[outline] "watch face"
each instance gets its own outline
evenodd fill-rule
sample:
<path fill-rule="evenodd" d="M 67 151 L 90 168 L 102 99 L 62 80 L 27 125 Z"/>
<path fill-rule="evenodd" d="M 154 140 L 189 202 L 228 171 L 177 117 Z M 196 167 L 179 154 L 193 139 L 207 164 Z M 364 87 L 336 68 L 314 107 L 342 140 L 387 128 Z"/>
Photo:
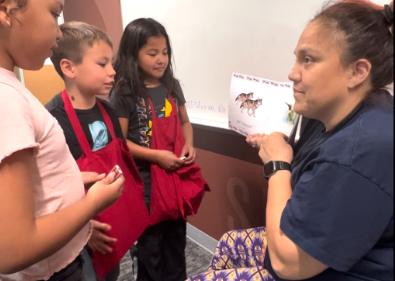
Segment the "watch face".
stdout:
<path fill-rule="evenodd" d="M 274 164 L 273 161 L 272 161 L 268 162 L 268 163 L 264 165 L 264 172 L 265 176 L 268 176 L 273 173 L 274 168 Z"/>

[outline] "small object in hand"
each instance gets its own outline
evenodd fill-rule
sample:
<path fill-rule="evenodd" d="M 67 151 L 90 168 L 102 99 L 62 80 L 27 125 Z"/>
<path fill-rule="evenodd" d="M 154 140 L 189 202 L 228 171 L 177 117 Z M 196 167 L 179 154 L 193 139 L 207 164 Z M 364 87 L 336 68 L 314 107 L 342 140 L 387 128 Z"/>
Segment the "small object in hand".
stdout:
<path fill-rule="evenodd" d="M 114 172 L 115 175 L 114 178 L 113 182 L 115 182 L 123 173 L 121 169 L 118 165 L 115 165 L 111 171 L 110 172 L 110 173 Z"/>
<path fill-rule="evenodd" d="M 182 157 L 181 156 L 180 160 L 185 160 L 188 156 L 189 158 L 189 153 L 187 153 Z"/>

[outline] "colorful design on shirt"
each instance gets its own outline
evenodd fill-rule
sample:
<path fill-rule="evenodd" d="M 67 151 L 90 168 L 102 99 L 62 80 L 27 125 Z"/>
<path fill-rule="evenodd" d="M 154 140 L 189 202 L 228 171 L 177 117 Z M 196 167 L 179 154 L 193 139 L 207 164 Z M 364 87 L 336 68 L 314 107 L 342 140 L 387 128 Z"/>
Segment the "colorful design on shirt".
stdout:
<path fill-rule="evenodd" d="M 169 117 L 172 111 L 172 107 L 170 102 L 167 98 L 165 101 L 165 108 L 164 108 L 161 110 L 165 112 L 165 117 Z"/>
<path fill-rule="evenodd" d="M 165 102 L 165 104 L 160 111 L 158 115 L 157 113 L 158 118 L 165 117 L 169 117 L 172 111 L 172 107 L 170 102 L 166 97 Z M 156 110 L 157 112 L 157 109 Z"/>
<path fill-rule="evenodd" d="M 138 114 L 140 138 L 140 146 L 150 147 L 151 140 L 152 134 L 152 115 L 151 108 L 149 107 L 144 99 L 140 98 L 140 104 L 136 102 L 136 106 Z M 155 113 L 158 118 L 169 117 L 172 111 L 172 107 L 170 101 L 165 97 L 164 106 L 155 106 Z M 177 107 L 177 102 L 175 99 L 175 103 Z M 149 108 L 149 110 L 146 109 Z"/>
<path fill-rule="evenodd" d="M 105 123 L 101 121 L 96 121 L 93 123 L 88 125 L 92 136 L 93 144 L 92 151 L 96 151 L 102 148 L 107 146 L 108 142 L 108 138 L 107 129 Z"/>
<path fill-rule="evenodd" d="M 151 131 L 152 125 L 152 120 L 149 120 L 149 132 L 146 134 L 151 137 L 152 135 L 152 129 Z"/>

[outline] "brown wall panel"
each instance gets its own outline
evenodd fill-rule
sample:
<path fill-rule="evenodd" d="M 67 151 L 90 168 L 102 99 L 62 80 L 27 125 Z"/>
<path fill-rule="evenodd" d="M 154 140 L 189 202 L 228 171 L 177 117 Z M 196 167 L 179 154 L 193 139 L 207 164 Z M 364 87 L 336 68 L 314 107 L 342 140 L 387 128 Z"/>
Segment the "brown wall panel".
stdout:
<path fill-rule="evenodd" d="M 114 47 L 114 54 L 118 49 L 119 44 L 123 31 L 120 1 L 118 0 L 66 0 L 64 11 L 63 13 L 65 22 L 72 21 L 82 21 L 94 25 L 107 32 L 113 41 Z"/>
<path fill-rule="evenodd" d="M 37 71 L 28 71 L 24 70 L 23 73 L 26 87 L 31 91 L 40 102 L 44 105 L 49 101 L 57 94 L 64 89 L 64 82 L 57 73 L 53 65 L 45 65 L 41 70 Z"/>
<path fill-rule="evenodd" d="M 201 149 L 197 149 L 198 155 L 196 162 L 201 167 L 203 176 L 211 188 L 211 192 L 207 192 L 198 213 L 190 222 L 195 227 L 217 240 L 228 230 L 261 226 L 265 225 L 265 216 L 267 189 L 267 182 L 263 176 L 262 164 L 260 165 Z"/>

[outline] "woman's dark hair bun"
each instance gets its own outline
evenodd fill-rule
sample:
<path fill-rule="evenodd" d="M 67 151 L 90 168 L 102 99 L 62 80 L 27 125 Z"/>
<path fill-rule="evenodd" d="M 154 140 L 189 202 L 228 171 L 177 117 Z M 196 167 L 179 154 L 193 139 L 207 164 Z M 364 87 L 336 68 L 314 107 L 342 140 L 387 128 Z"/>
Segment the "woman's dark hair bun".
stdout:
<path fill-rule="evenodd" d="M 394 16 L 394 12 L 389 5 L 384 5 L 384 9 L 381 12 L 383 16 L 385 22 L 389 27 L 393 26 Z"/>

